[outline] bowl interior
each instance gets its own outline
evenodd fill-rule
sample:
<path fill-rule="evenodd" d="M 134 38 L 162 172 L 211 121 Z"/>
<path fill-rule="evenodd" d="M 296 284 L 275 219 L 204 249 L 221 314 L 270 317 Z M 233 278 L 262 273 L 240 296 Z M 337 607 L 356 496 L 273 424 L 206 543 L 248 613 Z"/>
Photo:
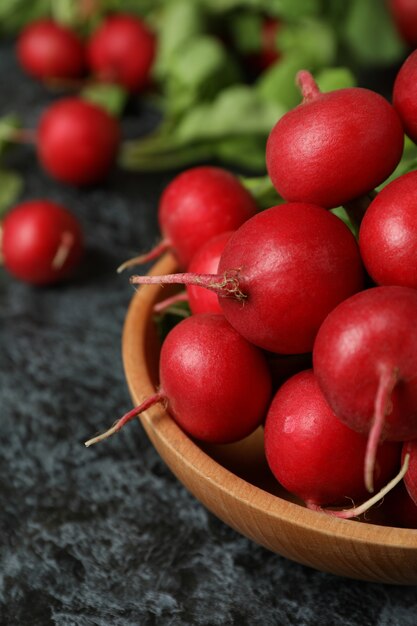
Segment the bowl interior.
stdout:
<path fill-rule="evenodd" d="M 402 529 L 358 521 L 340 519 L 306 509 L 299 501 L 280 486 L 268 468 L 263 449 L 263 433 L 262 428 L 238 443 L 223 445 L 201 444 L 188 437 L 176 424 L 161 404 L 157 404 L 140 416 L 141 422 L 157 451 L 180 481 L 214 514 L 241 533 L 272 551 L 319 570 L 363 580 L 400 584 L 417 584 L 417 530 Z M 126 378 L 133 401 L 136 405 L 154 392 L 158 384 L 158 362 L 160 343 L 153 315 L 153 304 L 172 293 L 171 289 L 158 286 L 140 287 L 134 296 L 127 314 L 123 334 L 122 349 Z M 150 270 L 153 275 L 175 272 L 175 260 L 167 254 Z"/>

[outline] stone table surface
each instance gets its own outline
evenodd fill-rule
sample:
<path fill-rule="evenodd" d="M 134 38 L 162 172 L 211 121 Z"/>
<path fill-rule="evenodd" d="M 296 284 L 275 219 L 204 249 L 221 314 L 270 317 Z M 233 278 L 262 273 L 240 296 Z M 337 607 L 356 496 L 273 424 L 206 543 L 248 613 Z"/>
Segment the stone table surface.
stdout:
<path fill-rule="evenodd" d="M 39 169 L 33 148 L 20 146 L 9 157 L 9 165 L 23 173 L 25 181 L 22 199 L 45 197 L 63 203 L 80 218 L 86 236 L 87 254 L 79 274 L 66 285 L 37 289 L 14 280 L 0 269 L 0 401 L 1 405 L 0 458 L 0 626 L 84 626 L 211 625 L 270 626 L 274 625 L 415 626 L 417 622 L 417 596 L 415 587 L 395 587 L 343 579 L 304 567 L 263 549 L 235 532 L 203 508 L 176 480 L 154 450 L 138 422 L 105 444 L 87 450 L 82 442 L 131 407 L 122 367 L 120 348 L 122 326 L 132 291 L 125 277 L 115 274 L 117 265 L 137 251 L 149 248 L 158 238 L 156 207 L 161 191 L 174 174 L 142 175 L 115 171 L 104 185 L 81 191 L 53 182 Z M 13 111 L 19 114 L 27 127 L 35 126 L 43 109 L 55 96 L 22 74 L 17 65 L 11 44 L 0 42 L 0 115 Z M 152 113 L 142 103 L 129 110 L 124 121 L 125 137 L 144 132 L 155 122 Z"/>

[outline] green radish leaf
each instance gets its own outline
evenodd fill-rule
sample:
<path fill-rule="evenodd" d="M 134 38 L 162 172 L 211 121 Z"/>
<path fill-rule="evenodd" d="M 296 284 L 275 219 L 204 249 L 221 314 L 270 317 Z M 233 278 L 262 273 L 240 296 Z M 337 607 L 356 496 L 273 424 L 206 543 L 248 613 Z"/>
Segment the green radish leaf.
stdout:
<path fill-rule="evenodd" d="M 97 83 L 83 88 L 80 94 L 82 98 L 96 104 L 106 110 L 111 115 L 115 117 L 120 117 L 122 114 L 128 98 L 128 92 L 119 85 L 107 83 Z"/>
<path fill-rule="evenodd" d="M 337 43 L 334 31 L 325 21 L 316 19 L 304 19 L 291 23 L 287 23 L 282 25 L 277 34 L 277 41 L 278 49 L 284 54 L 293 52 L 305 54 L 309 64 L 309 67 L 314 68 L 333 64 L 336 57 Z"/>
<path fill-rule="evenodd" d="M 0 219 L 6 213 L 15 202 L 17 198 L 20 194 L 23 188 L 23 177 L 13 171 L 4 169 L 0 169 Z"/>
<path fill-rule="evenodd" d="M 2 157 L 7 150 L 13 145 L 13 138 L 16 132 L 21 126 L 21 122 L 19 118 L 16 114 L 11 113 L 4 116 L 0 119 L 0 157 Z"/>
<path fill-rule="evenodd" d="M 285 108 L 279 104 L 264 101 L 254 89 L 245 85 L 236 85 L 223 90 L 213 103 L 199 105 L 185 115 L 176 128 L 176 136 L 179 141 L 185 143 L 196 140 L 226 138 L 232 136 L 259 135 L 266 137 L 275 123 L 285 113 Z"/>
<path fill-rule="evenodd" d="M 213 13 L 222 13 L 233 10 L 241 10 L 245 8 L 275 16 L 282 17 L 286 19 L 296 19 L 303 16 L 317 15 L 320 11 L 322 6 L 321 0 L 199 0 L 200 3 Z"/>
<path fill-rule="evenodd" d="M 261 48 L 261 33 L 263 18 L 259 13 L 246 11 L 238 14 L 232 14 L 228 21 L 228 27 L 227 31 L 230 35 L 234 46 L 237 51 L 244 55 L 259 52 Z"/>
<path fill-rule="evenodd" d="M 303 69 L 313 70 L 312 69 L 306 54 L 302 52 L 293 52 L 285 55 L 276 63 L 263 72 L 255 84 L 255 89 L 264 101 L 274 103 L 281 106 L 286 110 L 291 109 L 301 102 L 301 96 L 300 91 L 296 84 L 295 79 L 297 72 Z"/>
<path fill-rule="evenodd" d="M 172 55 L 188 43 L 187 42 L 204 33 L 207 27 L 205 13 L 202 7 L 198 3 L 187 0 L 171 0 L 170 2 L 166 2 L 163 7 L 156 15 L 154 25 L 158 35 L 158 41 L 157 56 L 153 70 L 153 74 L 159 82 L 171 73 Z"/>
<path fill-rule="evenodd" d="M 344 28 L 341 35 L 358 62 L 362 64 L 381 65 L 394 63 L 404 56 L 406 48 L 396 29 L 387 7 L 387 3 L 377 0 L 350 0 L 346 17 L 344 21 Z"/>
<path fill-rule="evenodd" d="M 167 76 L 165 88 L 166 104 L 168 114 L 177 115 L 185 111 L 198 102 L 211 100 L 222 90 L 241 79 L 240 69 L 234 60 L 229 54 L 224 46 L 214 37 L 205 35 L 194 38 L 186 43 L 172 55 L 169 75 Z"/>
<path fill-rule="evenodd" d="M 315 79 L 319 87 L 322 92 L 329 92 L 338 89 L 355 87 L 357 83 L 355 76 L 350 69 L 343 67 L 334 67 L 330 68 L 325 68 L 316 73 L 315 74 Z"/>
<path fill-rule="evenodd" d="M 3 0 L 0 4 L 0 33 L 9 34 L 17 34 L 24 26 L 37 19 L 50 15 L 51 0 L 32 0 L 29 2 L 26 0 Z"/>

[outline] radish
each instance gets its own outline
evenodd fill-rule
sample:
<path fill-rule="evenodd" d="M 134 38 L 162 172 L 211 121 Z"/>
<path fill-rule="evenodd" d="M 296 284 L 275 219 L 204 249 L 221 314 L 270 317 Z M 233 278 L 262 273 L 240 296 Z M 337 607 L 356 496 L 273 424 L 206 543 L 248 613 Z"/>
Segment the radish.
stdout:
<path fill-rule="evenodd" d="M 303 95 L 303 102 L 285 114 L 276 124 L 269 135 L 266 151 L 266 162 L 269 175 L 277 191 L 285 200 L 314 203 L 329 209 L 345 204 L 371 191 L 391 174 L 401 158 L 404 138 L 401 122 L 394 108 L 379 94 L 363 88 L 347 88 L 325 93 L 320 92 L 310 73 L 303 70 L 296 75 Z"/>
<path fill-rule="evenodd" d="M 417 172 L 413 171 L 394 180 L 386 186 L 378 194 L 368 207 L 360 227 L 359 236 L 359 245 L 363 261 L 368 272 L 374 281 L 380 285 L 400 285 L 417 288 Z"/>
<path fill-rule="evenodd" d="M 403 456 L 409 453 L 410 457 L 409 468 L 404 480 L 405 485 L 408 493 L 415 505 L 417 506 L 417 439 L 411 441 L 407 441 L 404 445 L 403 450 Z M 416 517 L 417 520 L 417 514 Z"/>
<path fill-rule="evenodd" d="M 109 82 L 119 83 L 129 91 L 133 92 L 143 89 L 148 83 L 156 51 L 156 38 L 144 21 L 135 16 L 126 14 L 115 14 L 107 17 L 104 21 L 92 35 L 87 45 L 87 54 L 90 67 L 99 79 Z"/>
<path fill-rule="evenodd" d="M 414 143 L 417 143 L 417 49 L 407 57 L 396 76 L 393 89 L 393 104 L 400 117 L 407 135 L 411 138 Z"/>
<path fill-rule="evenodd" d="M 105 433 L 86 442 L 88 446 L 107 437 L 116 432 L 127 422 L 157 402 L 163 402 L 171 415 L 183 430 L 191 436 L 203 441 L 215 443 L 228 443 L 244 438 L 260 425 L 267 410 L 271 391 L 271 380 L 263 353 L 243 339 L 220 314 L 201 314 L 184 319 L 170 331 L 162 346 L 159 365 L 160 377 L 160 388 L 156 393 L 123 417 Z"/>
<path fill-rule="evenodd" d="M 236 176 L 222 168 L 209 166 L 199 166 L 187 170 L 181 173 L 170 182 L 162 194 L 158 210 L 158 218 L 163 238 L 161 242 L 147 254 L 131 259 L 120 266 L 119 271 L 135 265 L 149 261 L 159 256 L 165 251 L 172 250 L 182 268 L 187 267 L 197 250 L 211 238 L 226 231 L 234 230 L 257 212 L 257 203 Z"/>
<path fill-rule="evenodd" d="M 230 238 L 221 256 L 217 274 L 196 274 L 186 273 L 163 276 L 133 276 L 130 281 L 134 284 L 157 283 L 181 283 L 202 286 L 217 292 L 224 316 L 247 340 L 268 351 L 286 354 L 311 352 L 316 333 L 325 317 L 337 304 L 363 287 L 363 272 L 358 246 L 348 227 L 336 216 L 318 206 L 300 203 L 288 203 L 271 208 L 259 213 L 243 224 Z"/>
<path fill-rule="evenodd" d="M 359 432 L 368 433 L 368 448 L 365 461 L 365 482 L 369 491 L 373 490 L 373 469 L 378 443 L 383 440 L 403 441 L 417 436 L 417 290 L 399 286 L 387 286 L 368 289 L 352 296 L 337 306 L 324 321 L 317 335 L 313 351 L 313 366 L 322 391 L 336 415 L 347 425 Z"/>
<path fill-rule="evenodd" d="M 66 208 L 48 200 L 41 199 L 25 202 L 17 206 L 7 214 L 2 224 L 2 235 L 1 248 L 4 266 L 14 277 L 36 285 L 45 285 L 58 282 L 68 277 L 80 262 L 83 250 L 83 238 L 81 228 L 75 217 Z"/>
<path fill-rule="evenodd" d="M 289 491 L 302 499 L 309 508 L 317 509 L 329 505 L 342 505 L 348 499 L 356 501 L 364 499 L 367 493 L 363 481 L 363 466 L 367 443 L 367 438 L 344 425 L 335 415 L 323 396 L 312 370 L 307 370 L 297 374 L 285 382 L 273 398 L 265 422 L 265 452 L 268 463 L 277 480 Z M 379 488 L 389 481 L 399 469 L 401 448 L 398 443 L 387 442 L 378 448 L 376 479 Z M 336 513 L 342 517 L 357 516 L 362 511 L 356 508 Z"/>
<path fill-rule="evenodd" d="M 42 19 L 32 22 L 22 30 L 17 41 L 17 57 L 24 70 L 33 77 L 40 79 L 68 79 L 81 77 L 85 69 L 85 55 L 84 44 L 72 30 L 49 19 Z"/>
<path fill-rule="evenodd" d="M 226 245 L 234 231 L 227 231 L 211 239 L 199 249 L 193 257 L 188 268 L 190 273 L 215 273 L 217 272 L 221 255 Z M 223 313 L 216 293 L 195 285 L 186 285 L 190 309 L 193 314 L 209 312 L 214 313 Z"/>
<path fill-rule="evenodd" d="M 413 48 L 417 48 L 417 3 L 413 0 L 388 0 L 388 7 L 398 31 L 403 40 Z"/>
<path fill-rule="evenodd" d="M 43 114 L 40 121 L 37 140 L 37 150 L 39 159 L 46 172 L 59 181 L 80 186 L 96 183 L 104 179 L 112 167 L 116 157 L 120 140 L 120 130 L 118 121 L 112 117 L 102 108 L 94 104 L 75 97 L 61 99 L 50 106 Z"/>
<path fill-rule="evenodd" d="M 188 302 L 191 313 L 195 314 L 202 313 L 222 313 L 217 295 L 213 292 L 195 285 L 187 285 L 186 290 L 157 303 L 154 307 L 154 312 L 162 312 L 168 308 L 180 302 Z M 233 231 L 228 231 L 211 239 L 202 246 L 197 252 L 192 259 L 189 266 L 189 272 L 194 273 L 208 273 L 217 272 L 220 258 L 222 252 Z"/>

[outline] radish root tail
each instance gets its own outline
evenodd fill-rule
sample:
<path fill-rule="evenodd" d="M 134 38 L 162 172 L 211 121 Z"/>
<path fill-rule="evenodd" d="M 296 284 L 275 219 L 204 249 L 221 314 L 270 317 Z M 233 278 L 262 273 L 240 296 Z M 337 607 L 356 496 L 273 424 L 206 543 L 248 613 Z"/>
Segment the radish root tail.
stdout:
<path fill-rule="evenodd" d="M 377 450 L 380 442 L 386 416 L 389 412 L 391 401 L 391 394 L 398 380 L 398 369 L 384 368 L 381 374 L 375 399 L 374 410 L 374 417 L 368 439 L 365 457 L 364 475 L 365 485 L 370 494 L 374 491 L 374 484 L 373 479 Z"/>
<path fill-rule="evenodd" d="M 384 498 L 403 478 L 408 470 L 410 454 L 406 454 L 404 458 L 404 462 L 398 474 L 390 481 L 376 494 L 357 507 L 353 507 L 349 509 L 337 510 L 327 509 L 315 504 L 311 501 L 306 503 L 308 509 L 319 511 L 343 519 L 351 519 L 355 517 L 358 517 L 367 511 L 375 504 Z"/>
<path fill-rule="evenodd" d="M 88 447 L 106 439 L 117 432 L 127 423 L 158 402 L 165 400 L 165 396 L 162 392 L 158 392 L 146 399 L 139 405 L 128 412 L 119 419 L 113 426 L 103 433 L 86 441 L 84 446 Z"/>

